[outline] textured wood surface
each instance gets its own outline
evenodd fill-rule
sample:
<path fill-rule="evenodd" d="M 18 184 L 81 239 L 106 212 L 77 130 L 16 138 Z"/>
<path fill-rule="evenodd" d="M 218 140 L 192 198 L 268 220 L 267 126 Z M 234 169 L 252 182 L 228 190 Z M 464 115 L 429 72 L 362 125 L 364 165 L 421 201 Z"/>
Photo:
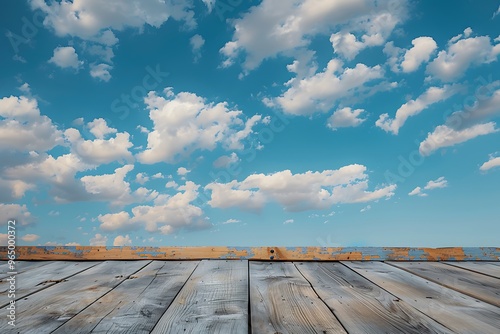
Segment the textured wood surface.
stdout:
<path fill-rule="evenodd" d="M 253 333 L 311 334 L 316 333 L 326 334 L 335 333 L 346 333 L 342 326 L 333 314 L 315 292 L 307 280 L 302 276 L 292 262 L 250 262 L 250 271 L 251 327 Z"/>
<path fill-rule="evenodd" d="M 445 326 L 458 333 L 479 334 L 497 334 L 500 327 L 500 309 L 494 306 L 445 287 L 384 263 L 378 262 L 343 262 L 349 267 L 379 286 Z"/>
<path fill-rule="evenodd" d="M 248 333 L 248 261 L 205 260 L 200 263 L 173 302 L 158 322 L 151 333 L 229 333 L 233 334 Z"/>
<path fill-rule="evenodd" d="M 6 308 L 0 309 L 0 333 L 13 333 L 32 334 L 49 333 L 73 317 L 123 281 L 130 275 L 136 272 L 151 261 L 105 261 L 63 281 L 47 288 L 16 302 L 16 316 L 18 320 L 15 328 L 11 328 L 5 320 L 7 313 Z"/>
<path fill-rule="evenodd" d="M 70 333 L 127 333 L 134 334 L 149 333 L 166 310 L 198 264 L 198 261 L 171 262 L 163 261 L 154 261 L 138 272 L 132 275 L 111 291 L 99 299 L 56 330 L 53 334 Z"/>
<path fill-rule="evenodd" d="M 20 246 L 16 249 L 18 260 L 126 260 L 141 259 L 174 260 L 227 259 L 304 261 L 315 260 L 329 261 L 352 260 L 372 260 L 383 261 L 387 260 L 402 261 L 500 261 L 500 248 L 489 247 L 481 248 L 418 248 L 344 247 L 331 248 L 323 247 L 115 247 L 93 246 Z M 7 247 L 0 245 L 0 260 L 7 258 Z"/>
<path fill-rule="evenodd" d="M 331 262 L 326 263 L 306 262 L 295 265 L 314 288 L 316 292 L 335 314 L 349 333 L 364 333 L 368 334 L 387 333 L 412 333 L 416 334 L 431 333 L 454 333 L 448 329 L 415 309 L 408 304 L 374 284 L 342 264 Z"/>
<path fill-rule="evenodd" d="M 23 273 L 16 275 L 16 299 L 20 299 L 35 292 L 48 288 L 48 287 L 64 280 L 99 263 L 87 261 L 85 262 L 79 262 L 57 261 L 41 266 L 28 268 Z M 9 288 L 9 282 L 5 279 L 0 280 L 0 307 L 3 307 L 8 304 L 10 300 L 8 297 L 7 291 Z"/>
<path fill-rule="evenodd" d="M 51 263 L 51 261 L 16 261 L 15 266 L 15 270 L 13 271 L 19 274 L 20 274 L 30 269 L 42 266 Z M 10 276 L 11 275 L 6 273 L 11 271 L 8 265 L 9 264 L 4 261 L 1 262 L 5 262 L 0 266 L 0 279 Z"/>
<path fill-rule="evenodd" d="M 477 272 L 483 274 L 498 278 L 500 278 L 500 263 L 488 262 L 444 262 L 449 265 L 458 267 Z"/>
<path fill-rule="evenodd" d="M 500 307 L 500 279 L 473 272 L 441 263 L 431 262 L 392 262 L 389 264 L 408 271 L 419 276 L 460 292 L 489 303 Z"/>

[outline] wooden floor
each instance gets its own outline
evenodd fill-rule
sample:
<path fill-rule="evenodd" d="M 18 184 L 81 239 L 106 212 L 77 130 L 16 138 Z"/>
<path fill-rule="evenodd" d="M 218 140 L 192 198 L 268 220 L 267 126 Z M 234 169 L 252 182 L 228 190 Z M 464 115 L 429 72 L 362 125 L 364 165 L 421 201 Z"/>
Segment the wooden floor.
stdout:
<path fill-rule="evenodd" d="M 7 263 L 0 263 L 0 333 L 269 333 L 273 334 L 344 333 L 500 333 L 500 262 L 377 262 L 373 261 L 309 262 L 273 262 L 238 260 L 172 261 L 140 260 L 136 261 L 25 261 L 17 262 L 16 289 L 16 327 L 9 326 L 7 315 L 9 281 Z"/>

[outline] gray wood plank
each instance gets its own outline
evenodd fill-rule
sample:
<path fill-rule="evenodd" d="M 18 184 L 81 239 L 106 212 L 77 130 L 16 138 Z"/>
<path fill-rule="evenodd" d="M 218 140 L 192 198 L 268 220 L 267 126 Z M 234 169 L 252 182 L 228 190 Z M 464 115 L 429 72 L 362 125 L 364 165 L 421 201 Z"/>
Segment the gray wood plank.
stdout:
<path fill-rule="evenodd" d="M 158 322 L 151 333 L 243 333 L 248 333 L 248 261 L 230 260 L 203 260 L 198 266 L 170 306 Z"/>
<path fill-rule="evenodd" d="M 16 328 L 11 328 L 4 319 L 7 319 L 7 308 L 0 309 L 0 333 L 25 333 L 30 334 L 49 333 L 70 319 L 96 300 L 108 292 L 132 274 L 139 270 L 151 261 L 109 261 L 103 262 L 68 279 L 16 302 Z"/>
<path fill-rule="evenodd" d="M 465 261 L 461 262 L 443 262 L 449 265 L 462 268 L 480 273 L 498 278 L 500 278 L 500 264 L 496 262 L 470 261 Z"/>
<path fill-rule="evenodd" d="M 323 334 L 330 333 L 347 333 L 335 316 L 314 291 L 309 283 L 296 268 L 292 262 L 251 262 L 250 264 L 250 292 L 251 324 L 252 332 L 260 334 L 269 333 L 293 334 L 298 333 L 302 334 L 319 333 Z"/>
<path fill-rule="evenodd" d="M 499 279 L 476 273 L 463 269 L 436 262 L 389 262 L 389 264 L 408 271 L 421 277 L 481 300 L 487 302 L 496 306 L 500 306 L 500 281 Z"/>
<path fill-rule="evenodd" d="M 296 263 L 297 268 L 311 284 L 318 295 L 335 314 L 346 330 L 350 333 L 365 333 L 369 334 L 384 333 L 453 333 L 453 332 L 415 309 L 411 306 L 340 263 L 336 262 L 307 262 L 305 263 Z"/>
<path fill-rule="evenodd" d="M 478 300 L 400 269 L 381 262 L 341 262 L 368 279 L 430 317 L 456 332 L 475 334 L 479 333 L 486 334 L 497 334 L 500 327 L 500 308 Z"/>
<path fill-rule="evenodd" d="M 53 261 L 16 261 L 15 264 L 15 271 L 18 274 L 22 273 L 35 268 L 46 265 L 52 262 Z M 2 264 L 0 267 L 0 279 L 2 279 L 9 276 L 11 276 L 6 273 L 11 271 L 9 267 L 7 263 L 6 264 Z"/>
<path fill-rule="evenodd" d="M 54 261 L 45 265 L 32 268 L 15 276 L 16 288 L 16 301 L 26 296 L 33 293 L 44 289 L 80 272 L 85 270 L 99 263 L 94 261 L 84 262 L 58 261 Z M 0 282 L 0 307 L 3 307 L 9 304 L 10 300 L 7 293 L 10 282 L 3 278 Z"/>
<path fill-rule="evenodd" d="M 166 310 L 200 261 L 185 261 L 181 262 L 163 261 L 154 261 L 124 281 L 110 292 L 105 295 L 53 332 L 58 334 L 67 333 L 128 333 L 132 334 L 149 333 Z"/>

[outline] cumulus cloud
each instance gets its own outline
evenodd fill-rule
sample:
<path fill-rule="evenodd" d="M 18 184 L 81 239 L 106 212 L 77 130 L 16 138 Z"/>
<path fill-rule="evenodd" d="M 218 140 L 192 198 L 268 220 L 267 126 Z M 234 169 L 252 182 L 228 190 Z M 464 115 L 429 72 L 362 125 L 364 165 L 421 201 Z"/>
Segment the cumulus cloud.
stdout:
<path fill-rule="evenodd" d="M 128 150 L 134 145 L 129 141 L 130 135 L 126 132 L 122 132 L 118 133 L 116 129 L 108 127 L 105 120 L 101 119 L 96 119 L 88 124 L 89 131 L 97 138 L 93 140 L 85 140 L 77 129 L 71 128 L 65 130 L 64 135 L 68 142 L 70 143 L 71 151 L 79 157 L 85 162 L 89 164 L 96 165 L 106 164 L 115 161 L 133 161 L 132 153 Z M 103 139 L 111 133 L 115 133 L 114 138 Z"/>
<path fill-rule="evenodd" d="M 149 177 L 144 173 L 137 173 L 136 176 L 135 182 L 136 182 L 142 185 L 148 181 L 149 181 Z"/>
<path fill-rule="evenodd" d="M 445 177 L 440 177 L 437 179 L 428 181 L 426 185 L 422 188 L 421 187 L 417 187 L 411 191 L 408 195 L 411 196 L 415 196 L 415 195 L 423 197 L 429 195 L 426 193 L 422 191 L 427 190 L 431 190 L 440 188 L 444 188 L 448 186 L 448 183 Z"/>
<path fill-rule="evenodd" d="M 132 191 L 129 183 L 125 181 L 125 178 L 128 173 L 134 169 L 134 165 L 126 165 L 116 169 L 113 174 L 93 175 L 88 175 L 84 176 L 80 179 L 83 184 L 85 189 L 91 196 L 92 200 L 109 202 L 113 206 L 122 206 L 134 203 L 149 201 L 153 200 L 159 194 L 155 191 L 152 191 L 142 187 Z"/>
<path fill-rule="evenodd" d="M 428 134 L 427 138 L 420 144 L 419 149 L 420 153 L 424 156 L 428 156 L 437 150 L 441 148 L 452 146 L 470 140 L 479 136 L 490 134 L 499 131 L 495 128 L 496 124 L 493 122 L 483 124 L 479 124 L 460 130 L 456 130 L 446 125 L 441 125 L 435 128 L 433 132 Z"/>
<path fill-rule="evenodd" d="M 241 222 L 241 220 L 235 219 L 229 219 L 221 223 L 224 224 L 228 224 L 237 223 Z"/>
<path fill-rule="evenodd" d="M 191 47 L 194 57 L 194 61 L 197 62 L 201 57 L 201 49 L 205 42 L 204 38 L 201 35 L 197 34 L 190 38 L 190 43 Z"/>
<path fill-rule="evenodd" d="M 397 185 L 389 185 L 381 187 L 373 191 L 368 191 L 368 177 L 365 173 L 367 167 L 360 165 L 349 165 L 336 170 L 327 170 L 320 172 L 308 172 L 300 174 L 294 174 L 289 170 L 282 171 L 267 175 L 254 173 L 241 182 L 234 180 L 228 183 L 220 183 L 214 182 L 207 185 L 205 189 L 211 191 L 211 198 L 208 203 L 213 207 L 221 208 L 238 207 L 245 210 L 260 211 L 267 203 L 276 202 L 283 206 L 286 211 L 300 211 L 316 209 L 325 209 L 339 203 L 356 203 L 372 201 L 393 196 Z"/>
<path fill-rule="evenodd" d="M 323 113 L 330 110 L 341 101 L 354 96 L 361 96 L 363 92 L 374 89 L 374 86 L 368 87 L 368 83 L 372 84 L 374 80 L 383 78 L 383 69 L 378 65 L 373 67 L 369 67 L 363 64 L 358 64 L 353 68 L 343 68 L 342 62 L 336 59 L 331 59 L 323 72 L 319 72 L 301 79 L 298 77 L 292 79 L 285 84 L 290 87 L 285 93 L 278 97 L 271 99 L 264 99 L 263 102 L 269 106 L 276 106 L 282 109 L 286 114 L 301 115 L 311 115 L 317 113 Z M 295 71 L 295 68 L 288 67 L 291 72 Z"/>
<path fill-rule="evenodd" d="M 4 218 L 0 223 L 0 225 L 7 225 L 8 219 L 15 219 L 19 224 L 24 226 L 29 225 L 34 222 L 34 218 L 28 210 L 26 205 L 13 204 L 6 204 L 0 203 L 0 217 Z"/>
<path fill-rule="evenodd" d="M 213 162 L 213 166 L 216 168 L 226 168 L 233 164 L 234 164 L 240 161 L 239 157 L 238 156 L 235 152 L 233 152 L 228 156 L 224 155 L 219 157 Z"/>
<path fill-rule="evenodd" d="M 185 176 L 186 175 L 191 171 L 184 167 L 179 167 L 177 170 L 177 174 L 181 176 Z"/>
<path fill-rule="evenodd" d="M 428 62 L 432 54 L 437 48 L 437 44 L 432 37 L 420 37 L 413 40 L 412 43 L 413 47 L 405 52 L 401 65 L 402 71 L 408 73 L 413 72 L 419 68 L 422 63 Z"/>
<path fill-rule="evenodd" d="M 475 102 L 472 106 L 468 106 L 460 111 L 452 113 L 446 120 L 445 124 L 435 128 L 433 132 L 428 134 L 427 138 L 420 144 L 419 150 L 422 155 L 429 155 L 440 148 L 447 147 L 462 143 L 482 135 L 494 133 L 498 131 L 495 122 L 485 122 L 500 115 L 500 89 L 492 91 L 490 95 L 483 96 Z M 491 84 L 490 88 L 499 85 L 500 80 Z"/>
<path fill-rule="evenodd" d="M 154 92 L 150 92 L 145 99 L 147 106 L 150 111 L 149 116 L 154 124 L 154 128 L 148 135 L 148 142 L 146 150 L 137 154 L 138 160 L 142 163 L 151 164 L 163 161 L 171 163 L 187 157 L 196 150 L 212 150 L 219 145 L 231 149 L 239 149 L 244 147 L 241 141 L 248 137 L 252 132 L 251 128 L 261 120 L 261 115 L 255 115 L 245 122 L 241 119 L 243 115 L 240 110 L 230 110 L 226 102 L 215 103 L 207 103 L 203 98 L 188 92 L 182 92 L 176 95 L 169 89 L 165 89 L 165 97 L 159 96 Z"/>
<path fill-rule="evenodd" d="M 90 75 L 93 77 L 105 82 L 108 82 L 111 78 L 112 77 L 110 72 L 113 68 L 113 66 L 103 63 L 99 63 L 101 64 L 91 64 L 90 67 Z"/>
<path fill-rule="evenodd" d="M 29 242 L 33 242 L 39 239 L 40 237 L 39 235 L 33 234 L 27 234 L 23 236 L 20 238 L 24 241 Z"/>
<path fill-rule="evenodd" d="M 264 0 L 258 5 L 254 6 L 240 18 L 233 21 L 234 33 L 231 41 L 227 42 L 220 51 L 225 58 L 222 65 L 226 67 L 232 65 L 241 53 L 245 54 L 243 66 L 244 70 L 248 71 L 258 67 L 263 60 L 281 54 L 290 54 L 309 45 L 312 38 L 317 35 L 325 35 L 334 34 L 331 38 L 336 52 L 347 58 L 353 58 L 361 49 L 371 46 L 383 44 L 398 23 L 402 22 L 406 14 L 406 1 L 402 2 L 387 1 L 383 2 L 369 1 L 328 1 L 304 0 L 285 2 L 278 2 L 271 0 Z M 352 32 L 360 36 L 358 41 Z"/>
<path fill-rule="evenodd" d="M 496 61 L 500 52 L 500 44 L 492 44 L 489 36 L 467 37 L 472 31 L 470 31 L 464 36 L 460 35 L 450 40 L 447 50 L 440 51 L 435 59 L 427 65 L 426 71 L 434 77 L 447 82 L 453 81 L 463 76 L 469 67 L 490 63 Z"/>
<path fill-rule="evenodd" d="M 94 237 L 90 239 L 90 246 L 106 246 L 107 240 L 108 240 L 107 236 L 104 236 L 98 233 L 94 235 Z"/>
<path fill-rule="evenodd" d="M 285 224 L 289 224 L 294 223 L 294 219 L 289 219 L 287 220 L 286 220 L 282 223 Z"/>
<path fill-rule="evenodd" d="M 55 48 L 53 54 L 52 58 L 50 58 L 49 62 L 54 64 L 61 68 L 72 68 L 77 70 L 81 68 L 84 62 L 79 60 L 76 51 L 73 47 L 69 46 L 67 47 L 59 47 Z"/>
<path fill-rule="evenodd" d="M 491 154 L 489 160 L 484 163 L 480 166 L 480 170 L 483 171 L 487 171 L 493 168 L 498 167 L 500 166 L 500 157 L 496 157 L 492 155 Z"/>
<path fill-rule="evenodd" d="M 347 107 L 340 109 L 336 110 L 328 119 L 327 124 L 328 127 L 334 130 L 338 128 L 345 127 L 356 127 L 363 123 L 366 119 L 360 117 L 360 115 L 366 110 L 362 109 L 352 109 Z"/>
<path fill-rule="evenodd" d="M 98 218 L 101 223 L 101 229 L 108 231 L 123 231 L 137 229 L 144 226 L 147 232 L 159 232 L 163 234 L 170 234 L 182 229 L 194 229 L 205 228 L 211 226 L 204 217 L 203 210 L 192 203 L 197 199 L 199 186 L 189 180 L 184 184 L 177 188 L 178 192 L 174 196 L 166 195 L 161 195 L 156 198 L 154 205 L 148 206 L 136 206 L 131 209 L 132 215 L 125 211 L 104 215 L 100 215 Z"/>
<path fill-rule="evenodd" d="M 16 150 L 21 152 L 38 151 L 47 151 L 54 147 L 63 143 L 62 134 L 47 116 L 41 115 L 38 106 L 37 100 L 23 96 L 19 97 L 13 96 L 0 98 L 0 150 Z"/>
<path fill-rule="evenodd" d="M 408 118 L 417 115 L 430 106 L 438 102 L 444 101 L 456 93 L 460 86 L 456 85 L 446 85 L 442 87 L 430 87 L 421 95 L 417 98 L 409 101 L 401 106 L 396 112 L 395 118 L 391 119 L 388 113 L 382 114 L 376 122 L 376 126 L 386 131 L 397 135 L 400 128 L 404 125 Z"/>
<path fill-rule="evenodd" d="M 129 235 L 123 236 L 119 235 L 114 239 L 113 244 L 113 246 L 128 246 L 132 244 L 132 240 L 130 239 Z"/>

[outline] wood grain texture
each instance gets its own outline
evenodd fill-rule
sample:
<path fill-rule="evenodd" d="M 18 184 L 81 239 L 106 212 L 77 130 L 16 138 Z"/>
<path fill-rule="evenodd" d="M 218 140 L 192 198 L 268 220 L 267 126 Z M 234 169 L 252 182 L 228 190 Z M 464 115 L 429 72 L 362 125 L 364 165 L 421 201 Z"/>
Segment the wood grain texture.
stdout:
<path fill-rule="evenodd" d="M 233 334 L 248 333 L 248 261 L 203 260 L 198 266 L 170 306 L 158 322 L 151 333 L 229 333 Z"/>
<path fill-rule="evenodd" d="M 33 268 L 25 272 L 19 274 L 15 276 L 16 286 L 16 300 L 38 291 L 42 290 L 89 268 L 99 263 L 100 262 L 79 262 L 55 261 L 45 265 Z M 0 307 L 6 306 L 10 301 L 7 292 L 9 288 L 9 282 L 5 279 L 0 280 Z"/>
<path fill-rule="evenodd" d="M 480 273 L 486 275 L 492 276 L 493 277 L 500 278 L 500 266 L 498 262 L 477 262 L 443 262 L 449 265 L 462 268 Z"/>
<path fill-rule="evenodd" d="M 500 308 L 494 306 L 445 287 L 384 263 L 372 261 L 368 262 L 341 262 L 389 292 L 440 323 L 458 333 L 483 334 L 497 334 L 500 327 Z"/>
<path fill-rule="evenodd" d="M 296 263 L 297 268 L 311 284 L 318 295 L 336 315 L 339 320 L 349 333 L 365 333 L 369 334 L 386 333 L 412 333 L 416 334 L 431 333 L 453 333 L 452 331 L 416 310 L 407 303 L 392 295 L 340 263 L 328 262 L 329 263 L 308 262 L 304 263 Z"/>
<path fill-rule="evenodd" d="M 332 333 L 346 333 L 342 326 L 331 311 L 316 294 L 307 280 L 302 276 L 292 262 L 250 262 L 250 293 L 251 323 L 252 333 L 265 334 L 270 333 L 293 334 L 297 333 L 304 334 L 319 333 L 323 334 Z"/>
<path fill-rule="evenodd" d="M 15 333 L 32 334 L 49 333 L 67 321 L 122 282 L 130 275 L 136 272 L 151 261 L 106 261 L 67 279 L 16 302 L 16 314 L 17 320 L 15 328 L 11 328 L 4 319 L 7 319 L 7 308 L 0 309 L 0 333 Z"/>
<path fill-rule="evenodd" d="M 28 270 L 49 264 L 52 261 L 17 261 L 16 259 L 15 264 L 15 272 L 17 272 L 17 274 L 20 274 L 27 271 Z M 9 268 L 8 264 L 5 262 L 4 264 L 0 265 L 0 279 L 10 276 L 10 275 L 6 273 L 11 271 Z"/>
<path fill-rule="evenodd" d="M 410 272 L 424 278 L 473 297 L 500 307 L 500 279 L 495 278 L 473 272 L 463 269 L 436 262 L 388 262 L 392 265 Z"/>
<path fill-rule="evenodd" d="M 500 248 L 489 247 L 479 248 L 463 248 L 459 247 L 447 248 L 394 248 L 372 247 L 338 247 L 334 248 L 324 247 L 192 247 L 115 247 L 93 246 L 20 246 L 16 249 L 19 260 L 129 260 L 138 259 L 176 260 L 225 259 L 258 260 L 310 261 L 370 260 L 385 261 L 385 260 L 402 261 L 500 261 Z M 7 247 L 0 246 L 0 260 L 7 258 Z"/>
<path fill-rule="evenodd" d="M 167 261 L 154 261 L 125 280 L 119 285 L 56 330 L 53 334 L 72 333 L 128 333 L 132 334 L 149 333 L 166 310 L 198 264 L 198 261 L 171 262 Z"/>

